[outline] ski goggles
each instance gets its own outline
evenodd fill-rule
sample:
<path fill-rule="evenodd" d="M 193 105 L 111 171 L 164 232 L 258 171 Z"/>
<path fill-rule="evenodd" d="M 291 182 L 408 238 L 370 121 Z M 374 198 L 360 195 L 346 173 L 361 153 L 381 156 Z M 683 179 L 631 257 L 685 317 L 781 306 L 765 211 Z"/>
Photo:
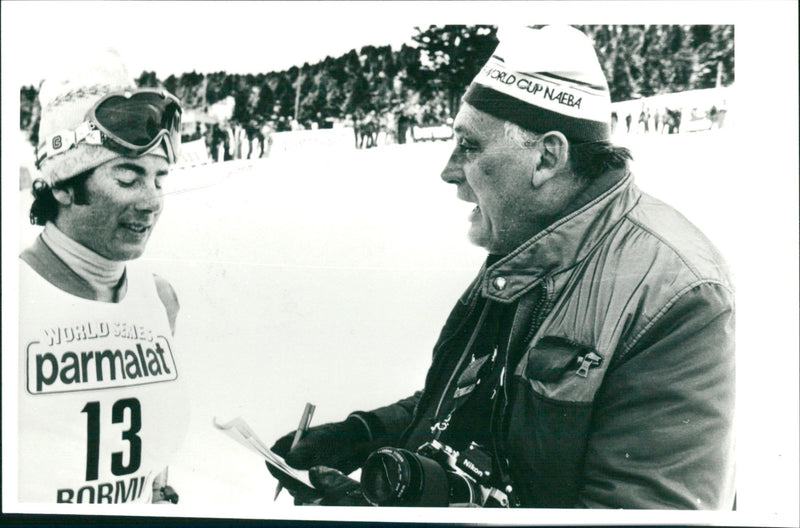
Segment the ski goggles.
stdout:
<path fill-rule="evenodd" d="M 166 147 L 168 158 L 171 164 L 175 163 L 180 154 L 182 105 L 179 100 L 167 91 L 158 89 L 139 89 L 130 91 L 112 93 L 103 97 L 87 112 L 84 122 L 73 130 L 61 130 L 47 137 L 37 148 L 37 167 L 47 158 L 66 151 L 82 142 L 105 147 L 127 157 L 137 158 L 152 152 L 163 143 Z"/>

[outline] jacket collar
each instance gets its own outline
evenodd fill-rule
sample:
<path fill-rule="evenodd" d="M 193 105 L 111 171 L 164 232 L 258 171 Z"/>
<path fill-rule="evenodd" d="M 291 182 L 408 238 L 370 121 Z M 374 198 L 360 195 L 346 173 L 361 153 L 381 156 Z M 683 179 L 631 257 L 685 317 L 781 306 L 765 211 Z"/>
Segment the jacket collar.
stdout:
<path fill-rule="evenodd" d="M 569 268 L 584 259 L 612 227 L 630 211 L 639 200 L 641 193 L 633 183 L 633 176 L 627 172 L 616 184 L 580 208 L 557 221 L 524 243 L 511 253 L 485 269 L 480 287 L 484 296 L 500 302 L 513 302 L 532 288 L 546 276 Z"/>

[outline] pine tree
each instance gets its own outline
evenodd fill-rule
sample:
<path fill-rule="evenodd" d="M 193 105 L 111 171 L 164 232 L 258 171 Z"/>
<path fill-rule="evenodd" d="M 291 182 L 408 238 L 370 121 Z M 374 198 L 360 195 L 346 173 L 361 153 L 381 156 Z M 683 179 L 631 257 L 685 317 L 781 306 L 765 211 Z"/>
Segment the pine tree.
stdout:
<path fill-rule="evenodd" d="M 446 25 L 441 27 L 432 26 L 414 36 L 413 40 L 418 43 L 420 51 L 426 57 L 426 64 L 421 68 L 431 74 L 418 79 L 423 83 L 432 82 L 436 92 L 441 92 L 444 96 L 449 114 L 454 115 L 458 108 L 460 98 L 469 84 L 489 57 L 497 44 L 496 30 L 494 26 L 476 26 Z"/>
<path fill-rule="evenodd" d="M 698 89 L 716 87 L 718 82 L 723 86 L 731 83 L 733 79 L 733 26 L 693 26 L 691 30 L 691 45 L 694 50 L 695 63 L 691 78 L 692 87 Z"/>
<path fill-rule="evenodd" d="M 230 78 L 225 72 L 217 72 L 206 75 L 206 101 L 208 105 L 212 105 L 224 99 L 232 93 Z"/>
<path fill-rule="evenodd" d="M 271 118 L 274 112 L 275 100 L 274 94 L 265 78 L 259 87 L 259 91 L 256 104 L 254 109 L 254 113 L 258 122 L 261 123 L 265 122 Z"/>
<path fill-rule="evenodd" d="M 160 83 L 155 72 L 153 71 L 143 71 L 139 77 L 135 81 L 137 86 L 141 88 L 156 88 L 160 87 Z"/>

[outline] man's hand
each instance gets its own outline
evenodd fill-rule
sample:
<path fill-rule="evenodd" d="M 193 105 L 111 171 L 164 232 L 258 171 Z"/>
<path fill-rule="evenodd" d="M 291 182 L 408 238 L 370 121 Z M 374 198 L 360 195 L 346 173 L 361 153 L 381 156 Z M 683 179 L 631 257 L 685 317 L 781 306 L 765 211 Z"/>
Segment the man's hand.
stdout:
<path fill-rule="evenodd" d="M 152 495 L 151 502 L 157 504 L 178 504 L 179 496 L 171 486 L 167 485 L 168 477 L 168 467 L 155 476 L 152 485 Z"/>
<path fill-rule="evenodd" d="M 153 492 L 152 503 L 157 504 L 177 504 L 179 500 L 179 496 L 171 486 L 167 485 L 159 488 L 154 488 Z"/>
<path fill-rule="evenodd" d="M 291 432 L 278 440 L 272 447 L 272 451 L 283 457 L 289 465 L 298 469 L 308 469 L 317 465 L 322 465 L 334 468 L 348 474 L 357 469 L 370 453 L 371 449 L 369 432 L 364 424 L 358 418 L 350 417 L 343 422 L 326 424 L 309 429 L 295 447 L 291 447 L 295 432 Z"/>
<path fill-rule="evenodd" d="M 361 491 L 360 483 L 348 477 L 338 470 L 323 466 L 314 466 L 309 471 L 309 478 L 314 488 L 313 490 L 305 486 L 303 490 L 294 495 L 296 505 L 316 504 L 326 506 L 370 506 Z"/>
<path fill-rule="evenodd" d="M 289 433 L 278 440 L 271 448 L 273 452 L 283 457 L 290 466 L 299 469 L 309 469 L 315 466 L 325 466 L 329 469 L 333 468 L 347 474 L 358 468 L 372 450 L 369 431 L 363 422 L 353 416 L 342 422 L 325 424 L 309 429 L 295 447 L 291 448 L 295 432 Z M 308 492 L 313 490 L 268 465 L 269 472 L 295 497 L 295 502 L 311 503 Z"/>

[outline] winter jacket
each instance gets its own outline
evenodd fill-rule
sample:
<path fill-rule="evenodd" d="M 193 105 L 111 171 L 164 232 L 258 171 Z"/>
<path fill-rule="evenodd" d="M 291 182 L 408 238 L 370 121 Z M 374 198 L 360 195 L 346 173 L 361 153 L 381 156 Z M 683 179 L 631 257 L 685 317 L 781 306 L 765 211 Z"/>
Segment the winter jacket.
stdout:
<path fill-rule="evenodd" d="M 496 377 L 500 396 L 489 421 L 476 435 L 491 435 L 498 468 L 512 487 L 520 507 L 561 507 L 731 509 L 734 498 L 733 421 L 734 401 L 734 293 L 723 258 L 702 233 L 674 209 L 638 190 L 630 173 L 599 197 L 544 230 L 499 261 L 486 264 L 452 311 L 441 332 L 423 390 L 400 402 L 362 414 L 381 442 L 413 450 L 432 438 L 443 417 L 435 412 L 450 408 L 477 367 L 470 357 L 461 358 L 481 323 L 482 310 L 491 303 L 510 309 L 512 324 L 502 335 L 506 370 Z"/>

